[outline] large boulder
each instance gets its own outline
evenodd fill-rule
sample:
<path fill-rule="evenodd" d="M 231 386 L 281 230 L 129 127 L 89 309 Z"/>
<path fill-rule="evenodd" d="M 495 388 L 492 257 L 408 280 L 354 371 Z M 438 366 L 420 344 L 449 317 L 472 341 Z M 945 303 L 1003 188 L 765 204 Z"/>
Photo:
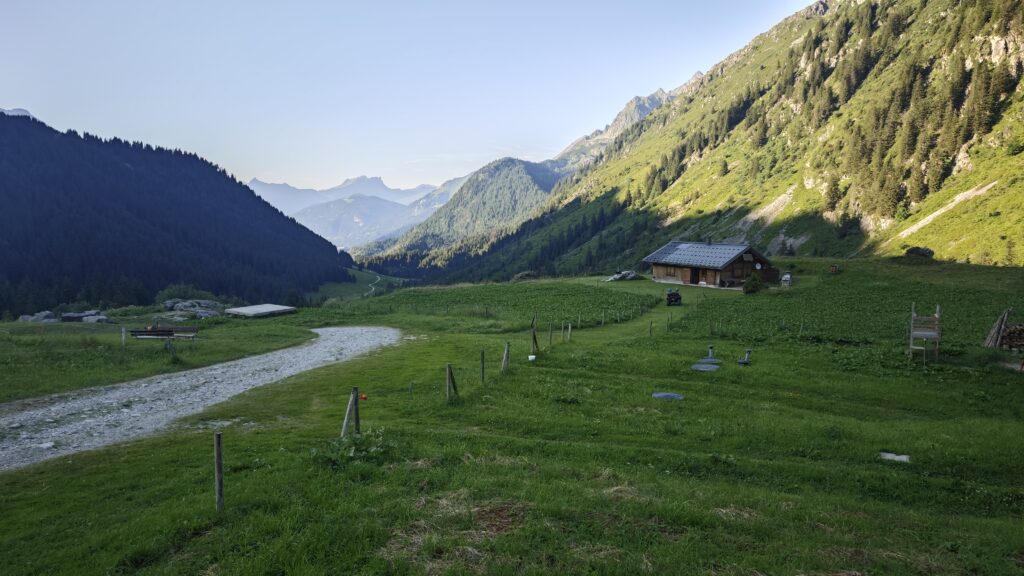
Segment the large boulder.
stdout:
<path fill-rule="evenodd" d="M 643 276 L 631 270 L 624 271 L 620 271 L 606 279 L 606 281 L 638 280 L 642 280 Z"/>
<path fill-rule="evenodd" d="M 81 322 L 88 323 L 112 323 L 107 316 L 100 314 L 97 315 L 89 316 L 83 318 Z"/>
<path fill-rule="evenodd" d="M 174 310 L 176 305 L 183 301 L 180 299 L 175 298 L 175 299 L 166 300 L 162 304 L 165 310 L 166 311 L 170 311 Z"/>
<path fill-rule="evenodd" d="M 197 310 L 195 313 L 195 319 L 203 319 L 220 316 L 219 312 L 212 310 Z"/>
<path fill-rule="evenodd" d="M 56 321 L 56 315 L 51 311 L 42 311 L 32 315 L 23 315 L 19 317 L 18 321 L 25 322 L 33 322 Z"/>
<path fill-rule="evenodd" d="M 934 255 L 934 251 L 932 249 L 925 247 L 915 247 L 917 246 L 906 249 L 905 256 L 911 256 L 931 259 Z"/>
<path fill-rule="evenodd" d="M 512 282 L 517 282 L 537 279 L 539 276 L 537 273 L 531 270 L 525 270 L 527 271 L 522 271 L 514 275 L 511 279 Z"/>
<path fill-rule="evenodd" d="M 101 315 L 99 310 L 90 310 L 89 311 L 74 313 L 65 313 L 61 315 L 61 322 L 82 322 L 86 318 L 92 317 Z"/>

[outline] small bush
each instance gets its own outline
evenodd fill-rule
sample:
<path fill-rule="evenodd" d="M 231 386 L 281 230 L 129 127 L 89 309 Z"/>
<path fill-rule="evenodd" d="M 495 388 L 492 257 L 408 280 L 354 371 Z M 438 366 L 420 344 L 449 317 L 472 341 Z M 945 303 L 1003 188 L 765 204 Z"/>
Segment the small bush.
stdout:
<path fill-rule="evenodd" d="M 395 443 L 386 437 L 383 428 L 376 428 L 361 434 L 350 433 L 346 438 L 336 438 L 321 449 L 312 449 L 312 457 L 333 469 L 341 469 L 350 464 L 360 462 L 374 464 L 380 464 L 390 461 L 397 447 Z"/>
<path fill-rule="evenodd" d="M 162 307 L 152 306 L 142 306 L 133 305 L 110 309 L 104 311 L 105 315 L 110 316 L 122 317 L 131 316 L 140 316 L 163 311 Z"/>
<path fill-rule="evenodd" d="M 1007 143 L 1006 148 L 1007 155 L 1011 156 L 1015 156 L 1019 154 L 1024 151 L 1024 137 L 1019 136 L 1012 139 Z"/>
<path fill-rule="evenodd" d="M 759 274 L 754 272 L 743 284 L 743 294 L 753 294 L 763 290 L 765 286 Z"/>

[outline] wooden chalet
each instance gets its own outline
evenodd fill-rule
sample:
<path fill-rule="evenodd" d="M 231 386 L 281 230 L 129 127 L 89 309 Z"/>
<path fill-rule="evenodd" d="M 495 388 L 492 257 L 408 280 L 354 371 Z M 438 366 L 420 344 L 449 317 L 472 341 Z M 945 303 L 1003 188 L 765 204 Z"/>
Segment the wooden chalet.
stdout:
<path fill-rule="evenodd" d="M 739 286 L 755 272 L 760 273 L 762 279 L 770 282 L 776 279 L 777 271 L 766 257 L 748 244 L 723 244 L 704 242 L 671 241 L 660 249 L 644 258 L 643 262 L 652 266 L 652 279 L 657 282 L 728 287 Z"/>

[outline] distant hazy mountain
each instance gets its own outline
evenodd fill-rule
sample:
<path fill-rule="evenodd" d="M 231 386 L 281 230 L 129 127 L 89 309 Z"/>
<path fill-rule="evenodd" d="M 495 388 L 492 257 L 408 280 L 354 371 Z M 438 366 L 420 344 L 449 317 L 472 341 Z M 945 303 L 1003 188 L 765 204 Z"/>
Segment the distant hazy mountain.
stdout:
<path fill-rule="evenodd" d="M 377 197 L 402 204 L 408 204 L 430 193 L 436 187 L 428 185 L 422 185 L 409 189 L 397 189 L 388 187 L 379 177 L 358 176 L 360 177 L 345 180 L 341 185 L 322 190 L 296 188 L 285 183 L 266 183 L 254 178 L 248 184 L 256 193 L 287 215 L 292 215 L 308 207 L 357 195 Z"/>
<path fill-rule="evenodd" d="M 297 212 L 292 216 L 299 222 L 341 248 L 347 249 L 392 236 L 401 231 L 405 231 L 427 218 L 448 201 L 451 195 L 467 177 L 447 181 L 440 187 L 422 186 L 412 190 L 425 191 L 426 195 L 407 205 L 375 196 L 370 196 L 359 193 L 328 202 L 313 205 Z M 349 186 L 342 185 L 344 193 L 357 186 L 379 191 L 378 178 L 347 181 Z"/>
<path fill-rule="evenodd" d="M 292 215 L 297 221 L 338 247 L 345 248 L 369 242 L 392 231 L 418 222 L 411 207 L 378 197 L 357 194 L 345 198 L 311 206 Z"/>
<path fill-rule="evenodd" d="M 393 246 L 401 236 L 405 234 L 415 225 L 428 218 L 451 198 L 469 177 L 469 175 L 446 181 L 423 197 L 408 205 L 409 210 L 413 217 L 410 221 L 395 227 L 389 231 L 361 244 L 353 244 L 351 252 L 364 257 L 385 252 Z"/>
<path fill-rule="evenodd" d="M 328 201 L 318 190 L 296 188 L 284 183 L 267 183 L 253 178 L 247 185 L 262 198 L 285 214 L 290 215 L 312 205 Z"/>
<path fill-rule="evenodd" d="M 355 178 L 348 179 L 338 186 L 320 192 L 332 199 L 340 199 L 356 195 L 373 196 L 402 204 L 408 204 L 422 197 L 436 188 L 430 185 L 422 185 L 409 189 L 398 189 L 387 187 L 380 177 L 359 176 Z"/>

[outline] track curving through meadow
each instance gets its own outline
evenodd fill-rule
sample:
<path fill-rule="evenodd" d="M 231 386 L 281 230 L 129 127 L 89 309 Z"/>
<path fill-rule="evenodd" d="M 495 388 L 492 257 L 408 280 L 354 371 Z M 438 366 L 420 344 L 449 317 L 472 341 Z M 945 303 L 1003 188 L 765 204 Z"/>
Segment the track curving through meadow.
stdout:
<path fill-rule="evenodd" d="M 153 434 L 180 417 L 195 413 L 245 391 L 326 365 L 344 361 L 399 342 L 402 336 L 398 329 L 379 327 L 335 327 L 314 329 L 319 338 L 298 346 L 191 370 L 154 376 L 122 383 L 0 404 L 0 470 L 16 469 L 45 460 L 130 440 Z"/>

